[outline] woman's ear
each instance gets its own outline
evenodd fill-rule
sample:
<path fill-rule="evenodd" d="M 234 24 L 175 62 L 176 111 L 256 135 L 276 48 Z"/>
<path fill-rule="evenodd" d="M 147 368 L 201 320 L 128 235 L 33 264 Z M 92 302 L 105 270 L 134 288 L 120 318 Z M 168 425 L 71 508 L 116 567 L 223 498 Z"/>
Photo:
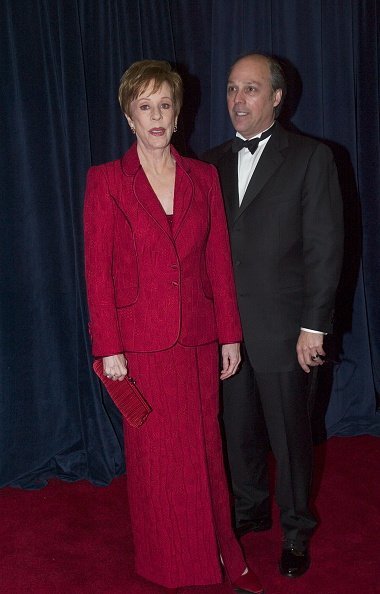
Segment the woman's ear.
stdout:
<path fill-rule="evenodd" d="M 126 119 L 127 119 L 127 121 L 133 134 L 135 134 L 135 128 L 133 122 L 133 120 L 126 114 L 124 114 Z"/>

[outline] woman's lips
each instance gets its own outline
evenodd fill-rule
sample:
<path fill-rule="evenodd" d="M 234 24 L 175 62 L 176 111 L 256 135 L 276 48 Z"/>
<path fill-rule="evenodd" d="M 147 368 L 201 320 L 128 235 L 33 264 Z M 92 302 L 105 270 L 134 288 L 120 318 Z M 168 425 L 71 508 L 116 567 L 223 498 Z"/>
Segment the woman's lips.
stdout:
<path fill-rule="evenodd" d="M 165 133 L 165 129 L 163 128 L 153 128 L 149 130 L 149 133 L 153 135 L 154 136 L 161 136 Z"/>

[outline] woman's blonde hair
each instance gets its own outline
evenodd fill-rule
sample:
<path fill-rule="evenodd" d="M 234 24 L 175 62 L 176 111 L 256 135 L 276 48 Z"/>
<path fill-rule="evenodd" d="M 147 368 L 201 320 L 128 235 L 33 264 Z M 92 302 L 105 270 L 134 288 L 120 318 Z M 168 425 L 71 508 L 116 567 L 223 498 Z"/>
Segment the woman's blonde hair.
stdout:
<path fill-rule="evenodd" d="M 169 63 L 165 61 L 153 60 L 141 60 L 133 63 L 124 73 L 121 79 L 119 88 L 118 97 L 121 108 L 124 114 L 130 116 L 130 108 L 131 102 L 144 92 L 151 82 L 153 82 L 153 86 L 152 93 L 156 92 L 166 81 L 171 89 L 175 112 L 178 116 L 182 105 L 183 91 L 183 84 L 180 75 L 172 69 Z"/>

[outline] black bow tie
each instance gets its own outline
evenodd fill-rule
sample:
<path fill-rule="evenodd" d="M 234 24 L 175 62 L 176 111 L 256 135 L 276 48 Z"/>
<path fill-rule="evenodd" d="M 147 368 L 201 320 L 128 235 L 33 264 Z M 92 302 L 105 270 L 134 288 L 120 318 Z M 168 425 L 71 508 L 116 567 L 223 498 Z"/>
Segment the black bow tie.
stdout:
<path fill-rule="evenodd" d="M 259 142 L 263 140 L 271 135 L 273 131 L 273 125 L 268 130 L 262 133 L 260 137 L 256 137 L 250 140 L 244 140 L 239 137 L 235 137 L 232 143 L 232 150 L 235 154 L 244 148 L 248 148 L 252 155 L 254 154 L 258 147 Z"/>

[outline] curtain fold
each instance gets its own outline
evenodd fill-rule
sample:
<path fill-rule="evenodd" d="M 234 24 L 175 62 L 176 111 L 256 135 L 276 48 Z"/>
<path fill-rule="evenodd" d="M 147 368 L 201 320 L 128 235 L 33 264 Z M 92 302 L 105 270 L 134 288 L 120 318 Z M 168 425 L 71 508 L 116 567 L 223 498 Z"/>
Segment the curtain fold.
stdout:
<path fill-rule="evenodd" d="M 98 385 L 91 376 L 89 347 L 87 335 L 87 315 L 83 275 L 82 202 L 86 171 L 91 161 L 86 90 L 77 3 L 71 1 L 63 3 L 38 2 L 2 3 L 2 59 L 6 78 L 2 88 L 1 155 L 6 167 L 2 169 L 1 272 L 1 316 L 3 327 L 1 334 L 1 379 L 2 409 L 0 417 L 1 463 L 1 484 L 12 484 L 32 488 L 42 486 L 51 475 L 71 480 L 87 478 L 104 485 L 124 470 L 120 423 L 112 410 L 108 414 Z"/>
<path fill-rule="evenodd" d="M 377 295 L 380 279 L 379 40 L 379 10 L 377 0 L 352 1 L 342 1 L 264 0 L 256 3 L 243 0 L 107 0 L 3 0 L 0 6 L 1 116 L 0 125 L 1 142 L 0 293 L 0 483 L 37 489 L 53 476 L 73 480 L 84 478 L 103 485 L 125 470 L 120 417 L 92 373 L 83 267 L 82 212 L 86 172 L 89 166 L 119 157 L 133 141 L 117 102 L 117 87 L 123 71 L 133 61 L 144 58 L 166 59 L 177 65 L 185 81 L 184 111 L 175 141 L 180 150 L 196 155 L 231 136 L 232 130 L 225 104 L 225 84 L 229 65 L 241 52 L 254 51 L 273 53 L 284 59 L 290 83 L 289 99 L 283 117 L 283 124 L 329 142 L 337 161 L 345 202 L 346 256 L 337 305 L 336 336 L 328 393 L 331 397 L 326 416 L 328 434 L 379 433 L 380 310 Z"/>
<path fill-rule="evenodd" d="M 328 435 L 352 435 L 366 433 L 380 435 L 380 311 L 378 294 L 380 283 L 380 242 L 378 230 L 380 226 L 380 156 L 379 139 L 380 135 L 379 116 L 380 95 L 379 58 L 380 23 L 379 4 L 374 0 L 358 3 L 352 2 L 352 67 L 349 72 L 353 95 L 353 106 L 345 115 L 352 131 L 347 147 L 352 158 L 360 206 L 362 228 L 361 247 L 361 263 L 354 295 L 352 325 L 343 335 L 342 346 L 342 360 L 336 371 L 330 403 L 326 418 Z M 347 256 L 350 241 L 357 242 L 356 233 L 350 234 L 356 223 L 351 219 L 347 241 Z M 344 295 L 340 294 L 340 301 L 344 309 Z M 350 273 L 350 262 L 347 267 L 347 277 Z"/>

